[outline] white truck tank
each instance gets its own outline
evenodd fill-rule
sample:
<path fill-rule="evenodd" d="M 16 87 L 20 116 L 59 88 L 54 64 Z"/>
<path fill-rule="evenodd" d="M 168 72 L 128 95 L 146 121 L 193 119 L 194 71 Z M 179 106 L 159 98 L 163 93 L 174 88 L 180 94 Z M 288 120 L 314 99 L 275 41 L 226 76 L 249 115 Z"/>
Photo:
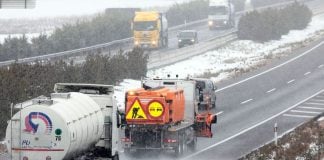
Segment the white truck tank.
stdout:
<path fill-rule="evenodd" d="M 52 93 L 50 99 L 34 99 L 32 104 L 25 107 L 15 114 L 9 122 L 6 132 L 6 141 L 8 145 L 8 150 L 13 160 L 57 160 L 68 159 L 81 152 L 95 145 L 99 140 L 103 132 L 104 119 L 102 111 L 98 104 L 91 98 L 87 95 L 80 93 L 71 92 L 69 93 Z"/>

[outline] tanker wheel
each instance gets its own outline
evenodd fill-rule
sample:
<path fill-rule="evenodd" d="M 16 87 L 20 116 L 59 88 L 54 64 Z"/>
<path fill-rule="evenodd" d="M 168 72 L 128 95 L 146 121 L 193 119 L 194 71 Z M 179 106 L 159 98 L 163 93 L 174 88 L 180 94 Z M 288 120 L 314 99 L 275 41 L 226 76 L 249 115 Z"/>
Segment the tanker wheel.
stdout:
<path fill-rule="evenodd" d="M 119 154 L 117 152 L 112 158 L 112 160 L 119 160 Z"/>

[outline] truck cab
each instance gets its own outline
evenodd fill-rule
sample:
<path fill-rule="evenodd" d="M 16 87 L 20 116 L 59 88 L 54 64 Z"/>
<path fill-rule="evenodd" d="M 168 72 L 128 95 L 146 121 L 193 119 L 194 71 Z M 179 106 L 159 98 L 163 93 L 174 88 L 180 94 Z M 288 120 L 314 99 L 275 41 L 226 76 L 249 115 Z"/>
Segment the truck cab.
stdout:
<path fill-rule="evenodd" d="M 211 31 L 211 29 L 220 28 L 228 28 L 235 27 L 235 10 L 233 4 L 229 1 L 231 0 L 210 0 L 208 10 L 208 26 Z"/>
<path fill-rule="evenodd" d="M 152 11 L 149 11 L 145 12 L 135 12 L 135 16 L 132 23 L 132 27 L 134 39 L 134 47 L 139 47 L 145 49 L 155 49 L 168 46 L 168 25 L 167 20 L 164 14 L 158 12 Z"/>
<path fill-rule="evenodd" d="M 192 78 L 190 79 L 196 81 L 196 87 L 198 90 L 198 96 L 199 101 L 198 101 L 200 106 L 210 104 L 212 108 L 215 108 L 216 106 L 216 92 L 215 92 L 217 89 L 216 85 L 214 84 L 212 80 L 204 78 Z"/>

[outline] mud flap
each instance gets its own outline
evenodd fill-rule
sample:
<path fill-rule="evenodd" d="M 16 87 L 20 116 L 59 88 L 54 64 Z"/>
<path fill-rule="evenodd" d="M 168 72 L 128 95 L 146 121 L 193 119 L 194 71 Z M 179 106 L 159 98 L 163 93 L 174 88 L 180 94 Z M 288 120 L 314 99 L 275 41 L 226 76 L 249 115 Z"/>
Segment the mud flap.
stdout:
<path fill-rule="evenodd" d="M 200 114 L 196 116 L 195 128 L 196 132 L 196 136 L 199 137 L 205 137 L 212 138 L 213 134 L 211 129 L 212 125 L 212 124 L 217 122 L 217 116 L 209 113 L 207 114 Z"/>

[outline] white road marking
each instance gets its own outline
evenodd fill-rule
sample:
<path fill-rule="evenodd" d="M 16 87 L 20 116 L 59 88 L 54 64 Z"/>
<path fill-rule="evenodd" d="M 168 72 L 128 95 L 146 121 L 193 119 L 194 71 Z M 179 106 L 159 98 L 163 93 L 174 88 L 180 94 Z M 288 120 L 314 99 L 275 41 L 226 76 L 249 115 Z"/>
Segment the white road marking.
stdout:
<path fill-rule="evenodd" d="M 268 91 L 266 92 L 269 93 L 270 93 L 276 90 L 276 88 L 274 88 Z"/>
<path fill-rule="evenodd" d="M 223 114 L 225 112 L 221 111 L 215 114 L 218 115 L 216 116 Z"/>
<path fill-rule="evenodd" d="M 319 114 L 323 112 L 320 112 L 308 111 L 300 110 L 292 110 L 289 112 L 302 113 L 315 114 Z"/>
<path fill-rule="evenodd" d="M 307 109 L 320 110 L 324 110 L 324 108 L 312 107 L 306 107 L 300 106 L 302 107 L 297 107 L 303 109 Z"/>
<path fill-rule="evenodd" d="M 307 102 L 303 104 L 310 105 L 317 105 L 324 106 L 324 103 L 315 103 L 311 102 Z"/>
<path fill-rule="evenodd" d="M 312 72 L 307 72 L 303 75 L 306 76 Z"/>
<path fill-rule="evenodd" d="M 319 94 L 324 91 L 324 90 L 320 90 L 320 91 L 305 99 L 290 107 L 278 113 L 277 114 L 270 117 L 269 118 L 262 121 L 248 128 L 244 129 L 238 133 L 231 136 L 225 139 L 207 147 L 201 150 L 187 156 L 181 159 L 187 159 L 191 157 L 195 156 L 212 148 L 222 144 L 230 140 L 255 128 L 275 118 L 292 109 L 298 106 L 303 103 Z"/>
<path fill-rule="evenodd" d="M 313 118 L 314 116 L 300 115 L 287 114 L 283 114 L 283 116 L 291 117 L 304 118 Z"/>
<path fill-rule="evenodd" d="M 224 87 L 217 90 L 216 93 L 232 87 L 247 81 L 255 78 L 266 73 L 270 72 L 287 64 L 289 64 L 289 63 L 294 61 L 306 55 L 324 44 L 324 41 L 322 41 L 322 42 L 318 44 L 312 48 L 297 56 L 281 64 L 279 64 L 279 65 L 269 69 L 265 71 L 250 77 L 240 81 Z"/>
<path fill-rule="evenodd" d="M 295 81 L 295 79 L 293 79 L 289 81 L 286 83 L 289 84 Z"/>
<path fill-rule="evenodd" d="M 241 104 L 245 104 L 253 100 L 254 99 L 248 99 L 248 100 L 241 102 Z"/>
<path fill-rule="evenodd" d="M 322 99 L 312 99 L 311 102 L 313 101 L 316 102 L 323 102 L 324 104 L 324 100 Z"/>
<path fill-rule="evenodd" d="M 323 63 L 322 65 L 319 65 L 318 68 L 320 68 L 324 67 Z"/>

